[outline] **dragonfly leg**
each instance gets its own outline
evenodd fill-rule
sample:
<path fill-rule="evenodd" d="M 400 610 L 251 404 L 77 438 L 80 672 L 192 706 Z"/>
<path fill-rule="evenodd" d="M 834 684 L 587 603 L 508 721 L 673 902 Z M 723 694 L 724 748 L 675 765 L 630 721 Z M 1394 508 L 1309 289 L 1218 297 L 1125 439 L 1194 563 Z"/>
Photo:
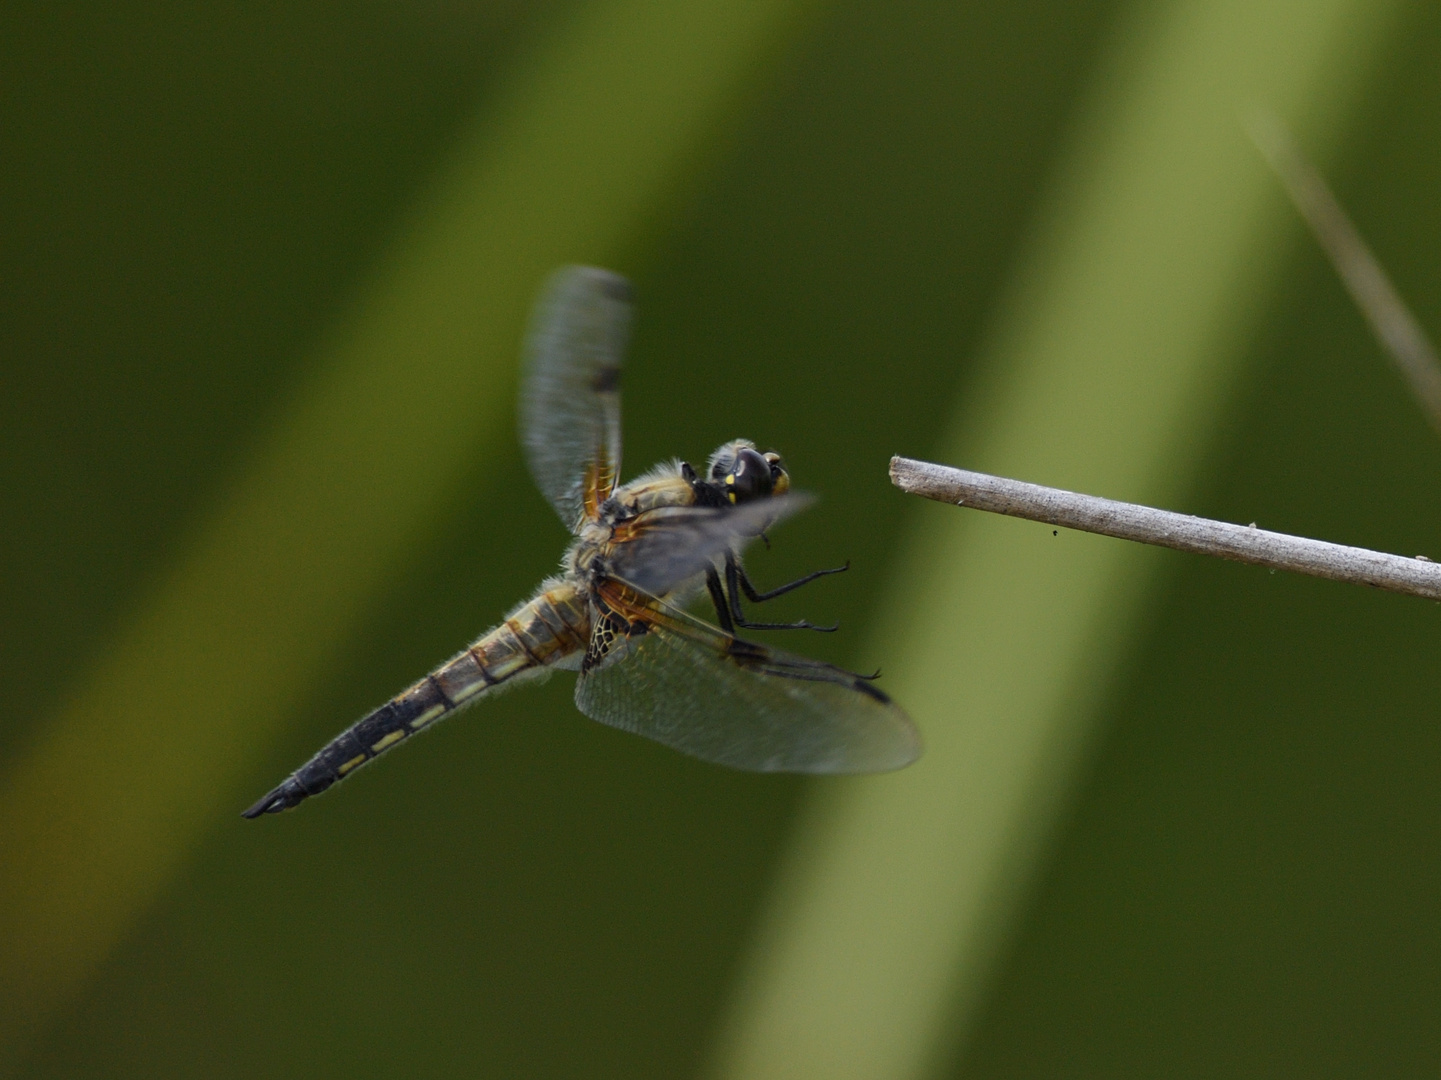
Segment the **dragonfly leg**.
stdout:
<path fill-rule="evenodd" d="M 734 556 L 726 556 L 726 588 L 723 595 L 729 610 L 722 623 L 732 622 L 736 626 L 748 629 L 807 629 L 823 632 L 834 632 L 839 626 L 818 626 L 805 620 L 789 623 L 758 623 L 747 620 L 742 612 L 739 595 L 742 591 L 751 602 L 763 602 L 787 593 L 820 577 L 846 570 L 849 564 L 841 567 L 813 572 L 797 580 L 764 593 L 758 592 Z M 716 594 L 719 589 L 719 580 L 711 591 L 719 613 L 720 603 Z M 713 570 L 708 575 L 708 583 L 716 576 Z"/>
<path fill-rule="evenodd" d="M 733 556 L 727 559 L 728 574 L 734 569 L 738 581 L 747 598 L 753 602 L 762 602 L 774 599 L 821 577 L 844 572 L 849 569 L 849 561 L 839 567 L 814 571 L 794 581 L 763 593 L 757 592 L 744 569 Z"/>
<path fill-rule="evenodd" d="M 707 569 L 706 576 L 706 584 L 721 628 L 725 633 L 734 636 L 735 628 L 730 610 L 731 604 L 721 584 L 717 571 L 712 567 Z"/>

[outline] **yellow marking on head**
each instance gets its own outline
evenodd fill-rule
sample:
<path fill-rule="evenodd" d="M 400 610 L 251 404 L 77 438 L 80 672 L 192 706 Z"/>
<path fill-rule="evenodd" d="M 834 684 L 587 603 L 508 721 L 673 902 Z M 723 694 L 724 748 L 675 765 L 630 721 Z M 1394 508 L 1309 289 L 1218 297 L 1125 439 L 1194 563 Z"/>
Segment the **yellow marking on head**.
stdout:
<path fill-rule="evenodd" d="M 733 485 L 735 481 L 735 474 L 731 473 L 725 477 L 725 483 L 728 485 Z"/>
<path fill-rule="evenodd" d="M 366 761 L 367 755 L 362 753 L 341 765 L 337 771 L 338 775 L 343 776 Z"/>
<path fill-rule="evenodd" d="M 409 725 L 412 730 L 417 729 L 430 722 L 441 715 L 446 711 L 444 705 L 437 705 L 427 710 L 411 721 Z"/>
<path fill-rule="evenodd" d="M 735 504 L 737 500 L 736 497 L 736 493 L 733 491 L 729 491 L 728 494 L 729 501 L 733 504 Z"/>
<path fill-rule="evenodd" d="M 396 730 L 389 733 L 375 743 L 370 748 L 372 752 L 377 754 L 398 741 L 404 737 L 404 732 L 400 730 Z"/>

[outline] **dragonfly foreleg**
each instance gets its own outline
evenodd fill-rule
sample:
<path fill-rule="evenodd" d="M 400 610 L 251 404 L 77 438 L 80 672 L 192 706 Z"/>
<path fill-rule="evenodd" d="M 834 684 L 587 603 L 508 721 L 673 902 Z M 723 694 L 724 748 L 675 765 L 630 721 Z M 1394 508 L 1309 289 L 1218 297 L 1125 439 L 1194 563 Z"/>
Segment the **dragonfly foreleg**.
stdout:
<path fill-rule="evenodd" d="M 739 583 L 747 598 L 753 602 L 763 602 L 774 599 L 821 577 L 844 572 L 849 569 L 849 561 L 839 567 L 814 571 L 796 580 L 763 593 L 757 592 L 744 569 L 732 555 L 727 560 L 728 577 L 733 569 Z"/>
<path fill-rule="evenodd" d="M 739 602 L 742 591 L 751 602 L 763 602 L 785 594 L 820 577 L 845 571 L 850 565 L 813 572 L 797 580 L 764 593 L 757 591 L 735 556 L 727 556 L 725 589 L 721 588 L 717 573 L 713 569 L 707 573 L 707 584 L 723 628 L 730 632 L 736 627 L 748 629 L 807 629 L 823 632 L 834 632 L 839 626 L 818 626 L 805 620 L 789 623 L 759 623 L 746 620 Z"/>
<path fill-rule="evenodd" d="M 727 634 L 734 635 L 735 627 L 730 609 L 731 603 L 722 586 L 716 570 L 712 567 L 707 569 L 706 576 L 707 588 L 716 612 L 717 619 L 722 630 Z"/>

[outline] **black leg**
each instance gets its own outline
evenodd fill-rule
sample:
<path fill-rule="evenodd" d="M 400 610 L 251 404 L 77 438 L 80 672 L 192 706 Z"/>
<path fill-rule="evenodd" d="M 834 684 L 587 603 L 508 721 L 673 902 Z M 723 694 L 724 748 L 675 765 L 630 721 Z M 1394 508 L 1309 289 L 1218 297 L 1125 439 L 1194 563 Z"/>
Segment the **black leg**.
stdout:
<path fill-rule="evenodd" d="M 727 560 L 728 576 L 733 572 L 747 598 L 753 602 L 762 602 L 774 599 L 821 577 L 848 571 L 849 562 L 840 567 L 815 571 L 789 583 L 764 593 L 758 593 L 742 567 L 732 557 Z"/>
<path fill-rule="evenodd" d="M 839 626 L 818 626 L 803 620 L 792 623 L 756 623 L 745 619 L 740 605 L 739 594 L 742 590 L 751 601 L 760 602 L 775 598 L 821 576 L 842 571 L 848 567 L 819 571 L 767 593 L 758 593 L 733 556 L 728 556 L 726 562 L 726 587 L 723 598 L 729 603 L 728 619 L 736 626 L 747 629 L 807 629 L 823 632 L 834 632 Z M 716 594 L 720 584 L 717 579 L 711 591 L 713 601 L 720 607 Z M 712 569 L 707 576 L 708 588 L 716 575 Z"/>
<path fill-rule="evenodd" d="M 722 630 L 728 634 L 734 636 L 734 626 L 729 604 L 719 578 L 717 571 L 713 567 L 707 569 L 706 576 L 707 588 L 715 608 L 716 614 Z"/>

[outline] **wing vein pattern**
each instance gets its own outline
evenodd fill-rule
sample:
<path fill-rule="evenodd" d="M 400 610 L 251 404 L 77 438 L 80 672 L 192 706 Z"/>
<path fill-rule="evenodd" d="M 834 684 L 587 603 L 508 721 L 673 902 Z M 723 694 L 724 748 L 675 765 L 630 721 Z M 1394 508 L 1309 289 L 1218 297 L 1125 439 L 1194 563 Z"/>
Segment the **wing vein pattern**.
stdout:
<path fill-rule="evenodd" d="M 624 277 L 594 267 L 570 266 L 555 272 L 543 291 L 527 338 L 520 420 L 527 461 L 537 485 L 572 532 L 587 518 L 594 520 L 599 506 L 617 485 L 621 459 L 620 387 L 623 356 L 628 340 L 631 315 L 630 286 Z"/>
<path fill-rule="evenodd" d="M 703 760 L 745 770 L 820 773 L 866 773 L 898 769 L 914 761 L 921 752 L 920 736 L 905 713 L 865 679 L 837 667 L 730 636 L 629 583 L 612 579 L 598 585 L 599 600 L 631 628 L 604 645 L 604 659 L 577 680 L 576 706 L 594 720 L 647 737 Z"/>

